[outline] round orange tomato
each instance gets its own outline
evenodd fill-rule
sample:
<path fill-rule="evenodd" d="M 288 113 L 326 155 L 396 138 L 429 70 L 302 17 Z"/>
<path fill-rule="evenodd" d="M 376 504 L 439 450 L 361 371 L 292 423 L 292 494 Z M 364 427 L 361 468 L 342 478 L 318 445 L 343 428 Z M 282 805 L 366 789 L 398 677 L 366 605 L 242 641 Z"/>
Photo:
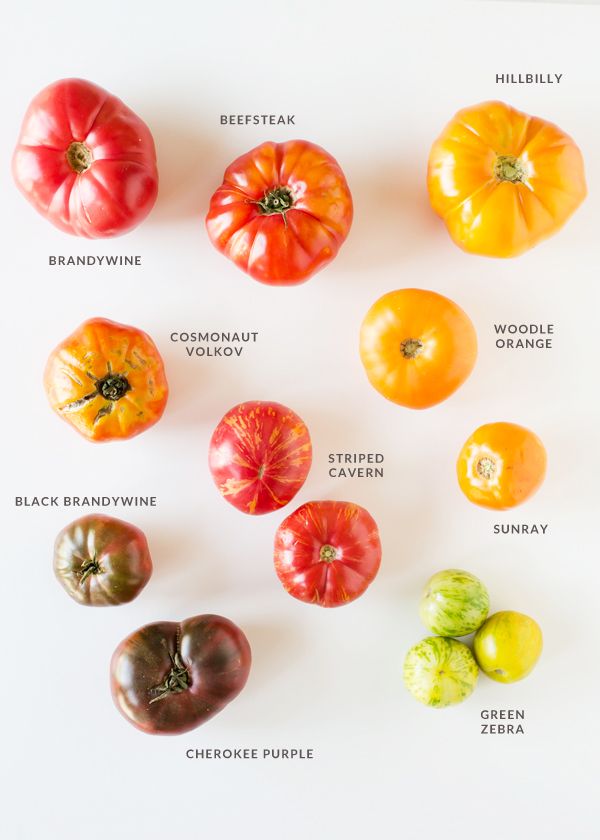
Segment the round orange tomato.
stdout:
<path fill-rule="evenodd" d="M 85 322 L 51 352 L 45 371 L 44 382 L 50 405 L 56 413 L 90 441 L 102 441 L 130 438 L 147 429 L 159 420 L 167 402 L 168 388 L 161 356 L 150 337 L 141 330 L 100 318 L 94 318 Z"/>
<path fill-rule="evenodd" d="M 283 143 L 266 142 L 235 160 L 226 170 L 222 184 L 213 195 L 206 219 L 207 232 L 215 247 L 256 280 L 269 285 L 291 285 L 303 282 L 333 259 L 347 236 L 352 222 L 353 212 L 352 198 L 344 175 L 336 160 L 322 148 L 307 141 L 294 140 Z"/>
<path fill-rule="evenodd" d="M 470 501 L 485 507 L 501 510 L 519 505 L 535 493 L 544 480 L 546 469 L 546 451 L 540 439 L 531 430 L 513 423 L 497 422 L 480 426 L 465 443 L 458 458 L 457 471 L 460 488 Z"/>
<path fill-rule="evenodd" d="M 362 324 L 360 336 L 360 356 L 370 382 L 377 391 L 393 402 L 410 408 L 421 409 L 430 407 L 446 399 L 467 379 L 473 369 L 477 354 L 477 337 L 472 323 L 464 311 L 451 300 L 435 292 L 418 289 L 402 289 L 385 294 L 369 310 Z"/>
<path fill-rule="evenodd" d="M 582 155 L 574 141 L 557 126 L 541 118 L 529 116 L 501 102 L 491 101 L 461 110 L 449 123 L 431 148 L 428 171 L 428 188 L 432 207 L 443 219 L 453 240 L 467 252 L 494 257 L 511 257 L 519 255 L 559 230 L 586 197 L 586 185 Z"/>

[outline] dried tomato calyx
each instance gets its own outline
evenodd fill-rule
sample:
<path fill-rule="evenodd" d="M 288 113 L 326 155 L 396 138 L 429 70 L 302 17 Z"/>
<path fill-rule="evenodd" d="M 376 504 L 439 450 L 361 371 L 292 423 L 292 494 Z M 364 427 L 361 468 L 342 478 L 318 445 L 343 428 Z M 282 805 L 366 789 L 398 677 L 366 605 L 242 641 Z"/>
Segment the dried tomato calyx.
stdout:
<path fill-rule="evenodd" d="M 495 475 L 497 468 L 495 461 L 489 457 L 481 457 L 476 464 L 476 471 L 478 475 L 486 480 L 491 480 Z"/>
<path fill-rule="evenodd" d="M 262 200 L 256 202 L 262 214 L 269 215 L 279 213 L 284 215 L 293 205 L 293 198 L 291 190 L 287 187 L 283 186 L 279 186 L 266 193 Z"/>
<path fill-rule="evenodd" d="M 110 372 L 104 377 L 96 382 L 97 393 L 106 399 L 112 401 L 117 401 L 132 388 L 124 375 Z"/>
<path fill-rule="evenodd" d="M 69 165 L 76 173 L 81 174 L 91 167 L 93 160 L 93 156 L 91 150 L 83 142 L 74 141 L 69 146 L 66 153 L 67 161 Z"/>
<path fill-rule="evenodd" d="M 171 695 L 180 693 L 188 689 L 191 684 L 190 676 L 181 658 L 179 651 L 176 651 L 174 655 L 170 653 L 170 657 L 172 666 L 169 672 L 161 684 L 151 689 L 149 693 L 159 695 L 150 700 L 150 703 L 154 703 Z"/>
<path fill-rule="evenodd" d="M 94 557 L 83 563 L 77 573 L 79 576 L 79 584 L 82 585 L 89 576 L 101 573 L 104 571 L 97 560 L 95 554 Z"/>
<path fill-rule="evenodd" d="M 412 359 L 417 357 L 421 352 L 423 348 L 423 343 L 418 339 L 408 338 L 401 343 L 401 351 L 405 359 Z"/>
<path fill-rule="evenodd" d="M 320 552 L 320 560 L 324 562 L 330 562 L 334 561 L 337 557 L 337 549 L 329 544 L 326 544 L 321 547 Z"/>
<path fill-rule="evenodd" d="M 524 182 L 526 178 L 526 171 L 521 161 L 516 157 L 512 155 L 499 155 L 496 159 L 494 166 L 494 175 L 500 181 L 507 181 L 513 183 Z"/>

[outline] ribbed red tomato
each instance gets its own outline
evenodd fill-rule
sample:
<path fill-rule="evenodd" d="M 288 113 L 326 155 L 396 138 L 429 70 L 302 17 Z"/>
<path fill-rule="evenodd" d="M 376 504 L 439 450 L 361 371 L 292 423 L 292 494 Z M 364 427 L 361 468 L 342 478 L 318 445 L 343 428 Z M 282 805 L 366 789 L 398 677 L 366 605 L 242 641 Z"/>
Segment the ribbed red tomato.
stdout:
<path fill-rule="evenodd" d="M 300 600 L 326 607 L 340 606 L 357 598 L 365 591 L 377 574 L 381 559 L 381 547 L 377 525 L 367 510 L 354 503 L 335 501 L 315 501 L 304 504 L 282 522 L 276 533 L 274 555 L 275 569 L 283 585 L 290 595 Z"/>
<path fill-rule="evenodd" d="M 209 452 L 209 465 L 214 481 L 223 497 L 237 509 L 249 514 L 262 514 L 274 511 L 287 504 L 304 484 L 312 463 L 312 447 L 309 432 L 304 422 L 294 411 L 276 402 L 253 401 L 236 405 L 222 418 L 211 438 Z"/>
<path fill-rule="evenodd" d="M 208 234 L 215 247 L 256 280 L 271 285 L 291 285 L 303 282 L 333 259 L 347 236 L 352 222 L 353 212 L 352 198 L 344 175 L 336 160 L 323 149 L 307 141 L 294 140 L 283 143 L 266 142 L 235 160 L 226 170 L 222 184 L 213 195 L 206 221 Z"/>
<path fill-rule="evenodd" d="M 148 126 L 119 99 L 93 83 L 80 79 L 64 79 L 47 86 L 33 99 L 26 113 L 13 159 L 13 173 L 17 186 L 35 209 L 63 231 L 87 238 L 103 238 L 123 234 L 138 225 L 151 210 L 157 197 L 158 179 L 154 142 Z"/>

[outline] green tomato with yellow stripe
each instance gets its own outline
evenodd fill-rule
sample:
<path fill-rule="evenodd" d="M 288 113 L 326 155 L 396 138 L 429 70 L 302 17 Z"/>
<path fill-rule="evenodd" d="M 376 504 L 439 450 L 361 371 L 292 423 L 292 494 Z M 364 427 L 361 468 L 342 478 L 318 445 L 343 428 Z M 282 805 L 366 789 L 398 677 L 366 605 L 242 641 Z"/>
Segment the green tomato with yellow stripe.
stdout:
<path fill-rule="evenodd" d="M 434 633 L 441 636 L 454 637 L 464 636 L 477 630 L 484 623 L 489 611 L 489 597 L 486 587 L 476 576 L 468 572 L 456 569 L 448 569 L 437 573 L 430 578 L 425 587 L 420 604 L 420 617 L 424 624 Z"/>
<path fill-rule="evenodd" d="M 403 672 L 404 682 L 407 688 L 418 701 L 430 707 L 441 708 L 460 703 L 469 697 L 476 686 L 479 670 L 476 662 L 469 648 L 463 643 L 451 638 L 437 636 L 426 638 L 411 648 L 406 655 Z"/>

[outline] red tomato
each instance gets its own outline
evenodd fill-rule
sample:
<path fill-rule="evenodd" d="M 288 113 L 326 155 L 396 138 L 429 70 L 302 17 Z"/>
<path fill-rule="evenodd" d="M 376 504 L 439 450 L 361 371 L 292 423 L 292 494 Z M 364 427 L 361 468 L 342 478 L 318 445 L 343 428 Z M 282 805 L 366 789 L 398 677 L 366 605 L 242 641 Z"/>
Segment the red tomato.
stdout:
<path fill-rule="evenodd" d="M 349 232 L 353 214 L 352 198 L 342 170 L 334 159 L 323 149 L 307 141 L 295 140 L 282 143 L 266 142 L 234 161 L 226 170 L 223 183 L 213 195 L 206 221 L 208 234 L 215 247 L 256 280 L 271 285 L 293 285 L 304 281 L 334 258 Z"/>
<path fill-rule="evenodd" d="M 123 234 L 138 225 L 152 209 L 158 192 L 158 176 L 153 138 L 146 124 L 119 99 L 92 83 L 81 79 L 64 79 L 49 85 L 34 98 L 26 113 L 13 159 L 13 174 L 18 187 L 35 209 L 63 231 L 88 238 L 102 238 Z"/>
<path fill-rule="evenodd" d="M 376 575 L 380 565 L 381 547 L 377 525 L 369 513 L 363 508 L 353 503 L 334 501 L 318 501 L 305 503 L 284 520 L 276 532 L 274 558 L 276 572 L 288 593 L 297 599 L 325 607 L 335 607 L 356 599 L 365 591 Z"/>
<path fill-rule="evenodd" d="M 297 414 L 285 406 L 272 402 L 253 401 L 235 406 L 222 419 L 212 435 L 209 451 L 209 466 L 216 485 L 224 498 L 239 510 L 249 514 L 262 514 L 274 511 L 285 505 L 293 498 L 304 483 L 312 463 L 312 444 L 307 427 Z"/>

